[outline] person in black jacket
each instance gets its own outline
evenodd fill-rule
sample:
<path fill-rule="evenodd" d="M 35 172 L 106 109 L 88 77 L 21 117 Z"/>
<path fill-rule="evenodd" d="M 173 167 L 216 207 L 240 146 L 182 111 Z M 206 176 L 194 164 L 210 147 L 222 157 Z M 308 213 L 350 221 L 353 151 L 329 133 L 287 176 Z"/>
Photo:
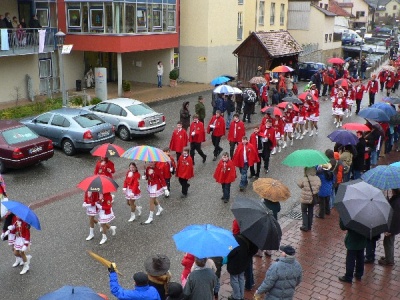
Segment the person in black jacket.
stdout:
<path fill-rule="evenodd" d="M 364 169 L 365 159 L 365 152 L 366 142 L 364 138 L 364 135 L 362 131 L 357 131 L 357 133 L 356 134 L 359 140 L 357 144 L 356 145 L 356 150 L 357 154 L 353 156 L 352 164 L 352 168 L 353 178 L 355 180 L 360 178 L 361 177 L 361 173 Z"/>

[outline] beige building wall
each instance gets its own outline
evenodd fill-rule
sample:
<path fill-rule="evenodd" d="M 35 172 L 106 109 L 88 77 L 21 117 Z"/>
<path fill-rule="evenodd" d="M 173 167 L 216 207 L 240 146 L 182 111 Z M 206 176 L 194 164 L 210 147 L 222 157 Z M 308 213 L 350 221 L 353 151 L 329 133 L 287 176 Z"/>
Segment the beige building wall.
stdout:
<path fill-rule="evenodd" d="M 15 15 L 18 19 L 18 10 L 17 1 L 15 0 L 1 0 L 0 3 L 0 14 L 4 17 L 6 12 L 9 12 L 10 14 L 11 20 Z M 29 22 L 29 20 L 26 20 L 24 21 Z"/>
<path fill-rule="evenodd" d="M 84 51 L 76 51 L 72 50 L 70 54 L 63 54 L 64 70 L 64 74 L 65 86 L 67 90 L 75 91 L 76 85 L 76 80 L 83 80 L 84 76 L 85 69 L 84 56 Z"/>
<path fill-rule="evenodd" d="M 368 5 L 364 0 L 354 0 L 353 3 L 352 15 L 356 16 L 357 12 L 364 12 L 364 17 L 359 16 L 361 17 L 355 19 L 351 19 L 351 21 L 356 22 L 366 22 L 366 28 L 368 25 L 368 14 L 369 10 Z"/>

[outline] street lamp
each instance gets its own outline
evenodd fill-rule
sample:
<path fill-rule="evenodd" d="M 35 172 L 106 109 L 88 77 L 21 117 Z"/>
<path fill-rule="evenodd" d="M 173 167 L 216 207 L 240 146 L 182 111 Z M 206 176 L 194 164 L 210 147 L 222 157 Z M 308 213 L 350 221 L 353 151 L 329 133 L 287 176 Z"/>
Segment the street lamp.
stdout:
<path fill-rule="evenodd" d="M 64 71 L 63 58 L 62 51 L 65 39 L 66 34 L 59 30 L 55 35 L 57 39 L 57 43 L 59 59 L 60 78 L 60 82 L 62 93 L 62 104 L 63 108 L 68 106 L 68 101 L 66 93 L 64 75 Z"/>

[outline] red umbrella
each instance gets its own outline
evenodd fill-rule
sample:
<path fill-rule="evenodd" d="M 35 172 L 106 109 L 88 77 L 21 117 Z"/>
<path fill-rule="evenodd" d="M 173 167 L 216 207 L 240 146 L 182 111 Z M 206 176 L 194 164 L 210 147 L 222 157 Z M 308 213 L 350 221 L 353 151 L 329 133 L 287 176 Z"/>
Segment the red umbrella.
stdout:
<path fill-rule="evenodd" d="M 328 61 L 328 63 L 337 64 L 343 64 L 346 62 L 342 59 L 337 57 L 332 57 L 334 58 L 330 58 Z"/>
<path fill-rule="evenodd" d="M 85 191 L 97 192 L 102 193 L 109 193 L 117 190 L 118 186 L 118 184 L 112 179 L 106 176 L 102 175 L 95 175 L 86 178 L 80 182 L 77 186 L 79 188 Z"/>
<path fill-rule="evenodd" d="M 337 84 L 339 86 L 344 88 L 347 89 L 349 88 L 349 83 L 347 79 L 342 78 L 337 80 L 336 79 L 335 84 Z"/>
<path fill-rule="evenodd" d="M 298 98 L 304 102 L 307 98 L 307 100 L 311 100 L 318 101 L 318 97 L 309 92 L 304 92 L 300 94 L 299 93 Z"/>
<path fill-rule="evenodd" d="M 94 156 L 107 157 L 111 157 L 116 156 L 114 157 L 119 157 L 126 151 L 121 147 L 113 144 L 107 143 L 106 143 L 96 147 L 91 150 L 91 154 Z"/>
<path fill-rule="evenodd" d="M 295 70 L 287 66 L 282 66 L 284 65 L 276 67 L 270 72 L 282 73 L 291 72 L 292 72 Z"/>
<path fill-rule="evenodd" d="M 358 123 L 347 123 L 342 126 L 343 128 L 348 130 L 363 131 L 369 131 L 371 130 L 367 125 Z"/>
<path fill-rule="evenodd" d="M 296 105 L 291 104 L 293 103 L 287 102 L 282 102 L 278 104 L 277 107 L 284 109 L 292 108 L 293 110 L 297 112 L 298 110 L 299 112 L 299 110 Z"/>
<path fill-rule="evenodd" d="M 265 107 L 261 110 L 261 111 L 265 113 L 267 113 L 274 116 L 279 115 L 279 116 L 283 116 L 283 114 L 281 110 L 279 108 L 271 106 L 267 106 Z"/>

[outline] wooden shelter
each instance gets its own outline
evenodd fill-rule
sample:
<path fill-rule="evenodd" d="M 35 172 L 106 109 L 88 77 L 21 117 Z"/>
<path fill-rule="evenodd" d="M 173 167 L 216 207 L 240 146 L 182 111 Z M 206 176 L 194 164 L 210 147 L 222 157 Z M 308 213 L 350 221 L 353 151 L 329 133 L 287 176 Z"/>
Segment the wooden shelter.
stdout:
<path fill-rule="evenodd" d="M 258 32 L 254 32 L 250 35 L 234 50 L 233 54 L 238 57 L 238 80 L 247 85 L 248 81 L 257 74 L 258 67 L 262 67 L 262 75 L 266 70 L 270 70 L 279 65 L 286 65 L 290 66 L 293 63 L 298 61 L 298 55 L 302 50 L 301 46 L 296 41 L 290 34 L 288 31 L 280 30 L 281 31 Z"/>

